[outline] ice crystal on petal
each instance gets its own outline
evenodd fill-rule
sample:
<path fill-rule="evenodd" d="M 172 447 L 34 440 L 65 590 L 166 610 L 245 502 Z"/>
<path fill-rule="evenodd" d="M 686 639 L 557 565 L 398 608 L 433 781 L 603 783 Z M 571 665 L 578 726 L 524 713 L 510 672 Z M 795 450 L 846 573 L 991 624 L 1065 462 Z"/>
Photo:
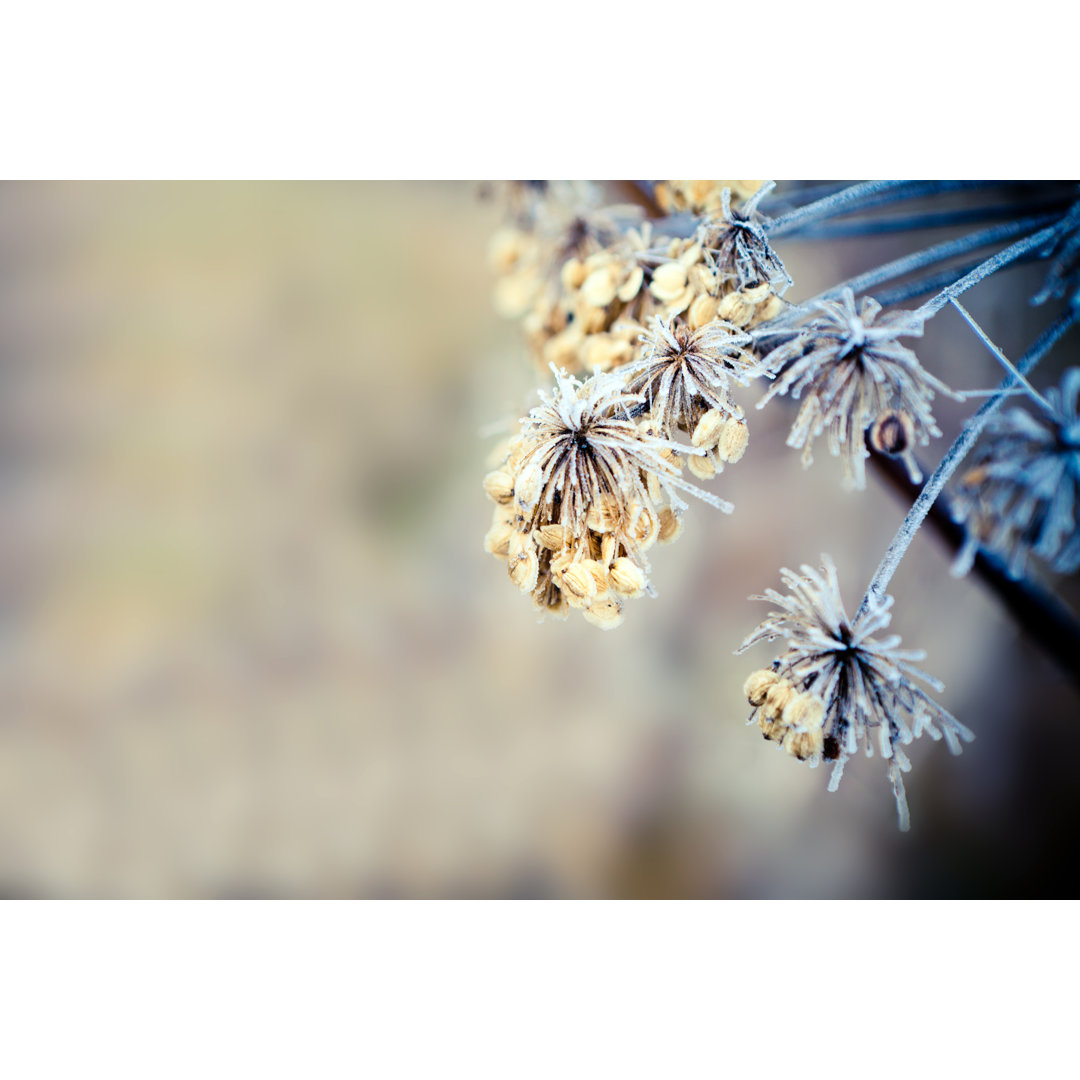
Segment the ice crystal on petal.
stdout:
<path fill-rule="evenodd" d="M 986 426 L 986 441 L 961 479 L 953 511 L 966 523 L 967 538 L 953 571 L 960 574 L 969 570 L 980 545 L 1005 557 L 1010 575 L 1022 577 L 1029 554 L 1037 555 L 1059 573 L 1073 573 L 1080 565 L 1080 368 L 1069 369 L 1059 386 L 1046 394 L 1050 414 L 1040 419 L 1021 408 L 993 417 Z"/>
<path fill-rule="evenodd" d="M 826 433 L 830 452 L 843 460 L 846 487 L 865 488 L 865 432 L 883 414 L 896 413 L 907 418 L 915 440 L 922 446 L 941 434 L 932 414 L 932 401 L 937 391 L 955 397 L 954 392 L 924 369 L 913 352 L 897 340 L 901 336 L 922 336 L 923 318 L 908 311 L 881 313 L 881 306 L 871 298 L 864 298 L 857 308 L 852 290 L 847 288 L 837 300 L 821 300 L 815 305 L 822 313 L 791 340 L 769 351 L 763 363 L 779 376 L 758 404 L 761 409 L 774 396 L 788 394 L 803 401 L 786 442 L 793 448 L 803 448 L 803 466 L 811 465 L 813 439 Z M 903 456 L 914 481 L 921 479 L 909 447 Z"/>
<path fill-rule="evenodd" d="M 944 686 L 912 664 L 925 658 L 924 652 L 900 649 L 900 636 L 874 637 L 891 621 L 892 596 L 871 602 L 854 620 L 848 617 L 841 599 L 835 565 L 823 554 L 821 571 L 804 564 L 798 574 L 784 567 L 780 578 L 790 591 L 787 596 L 769 588 L 764 595 L 751 598 L 771 602 L 776 608 L 740 646 L 739 654 L 759 643 L 783 638 L 787 647 L 772 665 L 779 685 L 788 684 L 794 692 L 820 701 L 824 709 L 822 759 L 835 761 L 829 789 L 835 790 L 847 760 L 863 745 L 867 756 L 873 756 L 875 742 L 888 764 L 901 829 L 908 829 L 909 820 L 902 776 L 911 766 L 902 748 L 925 732 L 936 740 L 944 736 L 952 753 L 960 753 L 961 741 L 970 741 L 974 735 L 916 684 L 917 679 L 940 693 Z M 749 688 L 758 694 L 749 698 L 755 706 L 751 723 L 769 706 L 758 680 Z"/>

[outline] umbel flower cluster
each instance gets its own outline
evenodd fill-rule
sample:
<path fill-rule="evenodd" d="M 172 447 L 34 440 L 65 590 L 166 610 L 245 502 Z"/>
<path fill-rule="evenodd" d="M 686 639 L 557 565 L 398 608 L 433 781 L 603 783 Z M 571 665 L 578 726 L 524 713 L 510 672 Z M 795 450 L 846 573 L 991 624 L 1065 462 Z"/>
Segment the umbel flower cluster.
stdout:
<path fill-rule="evenodd" d="M 748 451 L 749 423 L 733 392 L 758 386 L 758 409 L 785 398 L 797 404 L 787 441 L 809 468 L 816 438 L 841 462 L 844 487 L 855 492 L 866 487 L 866 462 L 874 456 L 898 459 L 916 491 L 924 474 L 915 454 L 942 434 L 932 411 L 937 395 L 965 399 L 924 367 L 910 345 L 951 301 L 1010 372 L 1011 380 L 975 413 L 920 492 L 853 617 L 846 615 L 833 562 L 823 555 L 821 570 L 780 571 L 789 594 L 764 593 L 775 609 L 740 648 L 782 639 L 785 651 L 746 680 L 744 691 L 760 734 L 798 761 L 833 763 L 830 791 L 859 747 L 886 760 L 902 829 L 909 821 L 902 774 L 910 767 L 904 748 L 925 732 L 957 752 L 973 734 L 926 693 L 944 688 L 914 665 L 924 654 L 901 648 L 898 636 L 880 636 L 891 620 L 892 599 L 884 591 L 897 564 L 960 461 L 985 427 L 985 441 L 961 478 L 953 508 L 967 535 L 957 566 L 967 570 L 981 548 L 1000 552 L 1018 577 L 1032 553 L 1062 573 L 1080 568 L 1080 368 L 1042 398 L 959 306 L 957 295 L 1022 257 L 1048 259 L 1049 271 L 1036 303 L 1064 297 L 1069 309 L 1017 364 L 1026 373 L 1080 316 L 1076 265 L 1080 242 L 1080 204 L 1068 189 L 1023 194 L 1010 221 L 999 204 L 985 209 L 988 227 L 884 265 L 794 306 L 784 298 L 793 281 L 772 244 L 777 236 L 827 234 L 830 217 L 965 186 L 954 182 L 869 182 L 798 198 L 761 181 L 663 181 L 622 186 L 623 201 L 606 201 L 600 186 L 551 182 L 510 183 L 501 190 L 507 217 L 489 247 L 499 313 L 521 320 L 524 342 L 547 384 L 483 482 L 495 509 L 484 549 L 504 563 L 511 584 L 529 596 L 542 617 L 580 611 L 588 622 L 607 630 L 621 625 L 627 600 L 656 595 L 649 579 L 651 548 L 679 537 L 689 494 L 728 514 L 733 506 L 705 487 Z M 1034 394 L 1042 415 L 1018 409 L 995 414 L 1018 379 Z M 990 245 L 1001 250 L 955 271 L 935 267 Z M 942 227 L 979 219 L 980 210 L 933 216 Z M 888 221 L 888 232 L 926 228 L 928 216 Z M 872 289 L 918 271 L 926 275 L 869 296 Z M 869 217 L 837 235 L 875 232 Z M 928 292 L 935 294 L 915 309 L 901 305 Z"/>
<path fill-rule="evenodd" d="M 790 591 L 786 596 L 771 588 L 755 599 L 770 602 L 777 608 L 743 641 L 739 654 L 759 643 L 783 639 L 786 647 L 771 668 L 752 673 L 743 689 L 753 709 L 748 723 L 757 722 L 765 738 L 779 741 L 784 750 L 814 767 L 822 760 L 835 762 L 828 788 L 836 790 L 846 762 L 863 746 L 868 757 L 873 755 L 875 742 L 888 767 L 902 830 L 910 826 L 902 774 L 911 768 L 903 748 L 925 732 L 936 741 L 943 736 L 954 754 L 975 735 L 926 694 L 919 681 L 939 692 L 945 688 L 941 683 L 912 665 L 926 658 L 922 651 L 900 650 L 901 639 L 895 635 L 880 639 L 874 636 L 890 624 L 893 599 L 890 595 L 872 601 L 852 619 L 845 613 L 833 560 L 823 554 L 820 572 L 805 564 L 799 574 L 783 568 L 780 576 Z"/>

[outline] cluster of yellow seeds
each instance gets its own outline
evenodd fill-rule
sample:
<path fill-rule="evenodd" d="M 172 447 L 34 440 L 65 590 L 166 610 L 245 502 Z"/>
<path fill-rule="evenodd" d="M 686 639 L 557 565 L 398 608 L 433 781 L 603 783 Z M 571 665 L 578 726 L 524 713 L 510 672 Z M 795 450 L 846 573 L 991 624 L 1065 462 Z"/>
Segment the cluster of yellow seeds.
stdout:
<path fill-rule="evenodd" d="M 670 237 L 654 232 L 654 223 L 640 221 L 640 208 L 619 206 L 570 214 L 556 192 L 536 198 L 531 216 L 518 216 L 493 236 L 489 251 L 490 264 L 496 273 L 495 308 L 507 318 L 521 318 L 529 351 L 542 370 L 552 364 L 574 374 L 615 369 L 640 355 L 639 340 L 656 316 L 668 321 L 678 316 L 694 330 L 720 320 L 744 329 L 776 317 L 783 305 L 770 281 L 743 282 L 710 247 L 718 234 L 715 220 L 691 237 Z M 746 186 L 732 192 L 742 199 L 760 187 L 760 182 L 743 182 Z M 716 189 L 716 213 L 725 182 L 705 182 Z"/>
<path fill-rule="evenodd" d="M 657 202 L 666 213 L 686 211 L 696 214 L 716 214 L 721 210 L 723 188 L 729 188 L 733 198 L 739 200 L 749 199 L 761 188 L 764 182 L 760 180 L 667 180 L 658 182 L 655 192 Z"/>
<path fill-rule="evenodd" d="M 752 673 L 745 682 L 743 690 L 749 702 L 756 709 L 752 715 L 766 739 L 779 742 L 784 751 L 801 761 L 821 754 L 824 747 L 824 707 L 822 701 L 811 693 L 799 691 L 789 680 L 780 677 L 775 670 L 763 669 Z"/>

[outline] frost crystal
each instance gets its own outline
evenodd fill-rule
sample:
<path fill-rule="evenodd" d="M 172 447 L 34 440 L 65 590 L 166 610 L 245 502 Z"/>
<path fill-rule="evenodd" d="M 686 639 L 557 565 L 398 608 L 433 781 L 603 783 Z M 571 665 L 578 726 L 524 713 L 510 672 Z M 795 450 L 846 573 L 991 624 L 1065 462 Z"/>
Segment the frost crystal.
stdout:
<path fill-rule="evenodd" d="M 846 762 L 864 744 L 867 757 L 873 756 L 874 729 L 880 753 L 887 760 L 901 829 L 910 827 L 902 774 L 911 767 L 903 748 L 925 732 L 937 741 L 943 733 L 952 753 L 961 751 L 961 740 L 970 741 L 974 734 L 931 698 L 912 680 L 919 680 L 940 693 L 943 684 L 911 665 L 925 658 L 923 651 L 900 650 L 901 637 L 894 635 L 879 640 L 873 636 L 891 622 L 892 596 L 868 604 L 866 610 L 853 620 L 848 618 L 841 600 L 835 565 L 823 554 L 821 573 L 804 564 L 799 575 L 784 567 L 780 577 L 791 592 L 785 596 L 773 589 L 752 598 L 770 602 L 780 609 L 771 613 L 743 643 L 738 654 L 761 642 L 784 638 L 787 647 L 772 666 L 779 681 L 823 703 L 824 715 L 822 758 L 835 761 L 828 790 L 837 789 Z M 763 697 L 761 703 L 756 706 L 750 722 L 759 719 L 759 711 L 768 707 Z M 810 756 L 811 766 L 818 764 L 818 755 Z"/>
<path fill-rule="evenodd" d="M 1042 421 L 1021 408 L 991 418 L 986 428 L 987 440 L 962 478 L 954 505 L 957 517 L 965 521 L 967 537 L 953 570 L 959 575 L 969 570 L 980 545 L 1005 557 L 1011 576 L 1023 576 L 1028 555 L 1033 553 L 1061 573 L 1073 573 L 1080 565 L 1080 368 L 1071 368 L 1064 376 L 1060 386 L 1046 393 L 1047 417 Z"/>
<path fill-rule="evenodd" d="M 845 288 L 838 301 L 822 300 L 815 305 L 823 314 L 786 343 L 770 351 L 763 360 L 770 370 L 781 373 L 757 406 L 761 408 L 776 395 L 804 398 L 787 440 L 789 447 L 804 448 L 803 465 L 812 464 L 812 439 L 827 432 L 830 453 L 843 458 L 846 487 L 865 488 L 865 433 L 880 416 L 892 412 L 908 419 L 913 436 L 921 446 L 940 433 L 930 407 L 936 391 L 955 397 L 951 390 L 925 370 L 911 350 L 897 341 L 900 336 L 922 336 L 923 318 L 909 311 L 891 312 L 879 317 L 881 305 L 871 298 L 864 298 L 857 309 L 852 289 Z M 904 455 L 914 482 L 921 480 L 910 452 Z"/>

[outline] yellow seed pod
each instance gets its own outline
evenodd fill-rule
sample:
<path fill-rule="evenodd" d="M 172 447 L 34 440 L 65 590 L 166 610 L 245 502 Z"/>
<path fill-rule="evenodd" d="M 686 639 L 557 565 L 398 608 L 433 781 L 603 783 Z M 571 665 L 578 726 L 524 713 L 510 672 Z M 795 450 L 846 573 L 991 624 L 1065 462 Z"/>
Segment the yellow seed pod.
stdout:
<path fill-rule="evenodd" d="M 710 449 L 717 444 L 726 419 L 724 412 L 716 408 L 711 408 L 702 415 L 695 427 L 690 441 L 694 447 Z"/>
<path fill-rule="evenodd" d="M 617 275 L 614 267 L 605 266 L 591 272 L 585 279 L 581 287 L 581 295 L 585 302 L 593 307 L 604 308 L 615 300 L 618 286 Z"/>
<path fill-rule="evenodd" d="M 564 263 L 560 273 L 560 278 L 563 286 L 566 290 L 571 291 L 580 288 L 588 275 L 584 264 L 578 257 L 572 257 Z"/>
<path fill-rule="evenodd" d="M 628 557 L 622 557 L 617 559 L 612 563 L 609 578 L 612 589 L 619 595 L 630 598 L 638 597 L 643 593 L 647 580 L 644 571 Z"/>
<path fill-rule="evenodd" d="M 581 561 L 565 566 L 555 578 L 571 606 L 580 608 L 584 607 L 595 598 L 597 590 L 595 578 L 587 566 L 583 566 Z"/>
<path fill-rule="evenodd" d="M 692 455 L 687 455 L 687 465 L 690 472 L 698 479 L 703 481 L 707 481 L 711 479 L 716 475 L 717 469 L 713 462 L 707 457 Z"/>
<path fill-rule="evenodd" d="M 732 418 L 725 422 L 719 436 L 716 448 L 717 454 L 722 461 L 729 463 L 736 463 L 743 457 L 748 444 L 748 425 L 743 421 Z"/>
<path fill-rule="evenodd" d="M 549 524 L 540 527 L 536 533 L 536 538 L 541 547 L 550 551 L 561 551 L 567 546 L 569 539 L 569 531 L 566 526 L 559 524 Z"/>
<path fill-rule="evenodd" d="M 650 290 L 655 297 L 662 302 L 669 303 L 680 297 L 687 285 L 687 275 L 685 267 L 678 262 L 669 262 L 661 265 L 654 270 Z"/>
<path fill-rule="evenodd" d="M 528 466 L 519 473 L 515 480 L 514 489 L 514 498 L 517 505 L 522 512 L 526 514 L 530 513 L 535 506 L 539 498 L 542 480 L 542 471 L 539 464 L 533 464 Z"/>
<path fill-rule="evenodd" d="M 812 731 L 789 731 L 784 737 L 782 743 L 782 749 L 799 760 L 804 761 L 813 755 L 822 753 L 824 742 L 824 737 L 821 729 L 816 729 Z"/>
<path fill-rule="evenodd" d="M 763 707 L 765 713 L 770 719 L 780 721 L 784 708 L 796 692 L 790 682 L 784 679 L 780 679 L 768 690 Z"/>
<path fill-rule="evenodd" d="M 592 574 L 598 595 L 607 591 L 609 586 L 608 581 L 608 573 L 607 568 L 601 561 L 594 559 L 582 560 L 580 565 L 585 568 Z"/>
<path fill-rule="evenodd" d="M 678 262 L 687 270 L 702 259 L 702 249 L 701 245 L 697 243 L 693 243 L 684 251 L 678 256 Z"/>
<path fill-rule="evenodd" d="M 584 615 L 587 621 L 605 630 L 613 629 L 620 625 L 623 619 L 622 608 L 621 604 L 609 596 L 594 601 L 585 608 Z"/>
<path fill-rule="evenodd" d="M 510 540 L 515 531 L 508 523 L 499 522 L 492 525 L 484 538 L 484 550 L 490 554 L 499 558 L 508 558 Z"/>
<path fill-rule="evenodd" d="M 603 534 L 611 531 L 617 526 L 619 519 L 619 504 L 616 498 L 610 494 L 602 493 L 597 501 L 590 505 L 586 519 L 587 526 L 595 532 Z"/>
<path fill-rule="evenodd" d="M 697 296 L 691 304 L 687 313 L 687 319 L 692 329 L 697 330 L 711 322 L 717 317 L 717 299 L 705 293 Z"/>
<path fill-rule="evenodd" d="M 535 546 L 530 535 L 519 531 L 514 531 L 513 535 L 509 538 L 508 551 L 511 558 L 517 558 L 523 554 L 531 552 L 535 553 Z"/>
<path fill-rule="evenodd" d="M 783 711 L 782 720 L 786 726 L 802 731 L 819 731 L 823 728 L 824 714 L 824 706 L 822 701 L 811 693 L 797 693 L 789 700 Z"/>
<path fill-rule="evenodd" d="M 741 289 L 741 294 L 745 301 L 754 306 L 756 306 L 761 303 L 770 295 L 771 287 L 768 282 L 764 282 L 752 287 Z"/>
<path fill-rule="evenodd" d="M 494 502 L 501 504 L 509 503 L 512 497 L 514 488 L 513 480 L 510 474 L 502 470 L 491 471 L 486 475 L 483 482 L 485 491 Z"/>
<path fill-rule="evenodd" d="M 780 723 L 771 719 L 764 711 L 758 715 L 758 726 L 765 738 L 774 741 L 781 741 L 787 732 L 787 729 Z"/>
<path fill-rule="evenodd" d="M 518 556 L 511 555 L 508 561 L 508 570 L 510 578 L 519 588 L 522 592 L 530 592 L 536 587 L 539 567 L 537 556 L 532 549 L 521 552 Z"/>
<path fill-rule="evenodd" d="M 682 518 L 669 508 L 665 508 L 660 511 L 659 520 L 658 538 L 660 543 L 670 543 L 675 541 L 681 534 L 683 527 Z"/>
<path fill-rule="evenodd" d="M 630 533 L 641 549 L 646 549 L 654 543 L 659 531 L 659 524 L 658 515 L 648 507 L 635 504 L 631 511 L 631 523 Z"/>
<path fill-rule="evenodd" d="M 624 303 L 628 303 L 636 297 L 640 290 L 644 279 L 644 272 L 642 267 L 635 265 L 617 291 L 617 298 Z"/>
<path fill-rule="evenodd" d="M 779 680 L 779 676 L 772 669 L 760 669 L 752 673 L 746 680 L 743 687 L 743 692 L 750 704 L 760 708 L 765 702 L 767 693 Z"/>
<path fill-rule="evenodd" d="M 724 297 L 719 303 L 717 313 L 719 318 L 740 327 L 746 327 L 753 318 L 754 306 L 750 303 L 738 292 L 733 292 Z"/>
<path fill-rule="evenodd" d="M 777 317 L 781 312 L 784 306 L 783 302 L 779 296 L 772 294 L 755 308 L 754 317 L 754 323 L 761 323 L 769 321 Z"/>
<path fill-rule="evenodd" d="M 607 534 L 602 537 L 600 548 L 600 557 L 605 567 L 610 568 L 617 549 L 617 542 L 615 538 L 612 534 Z"/>

